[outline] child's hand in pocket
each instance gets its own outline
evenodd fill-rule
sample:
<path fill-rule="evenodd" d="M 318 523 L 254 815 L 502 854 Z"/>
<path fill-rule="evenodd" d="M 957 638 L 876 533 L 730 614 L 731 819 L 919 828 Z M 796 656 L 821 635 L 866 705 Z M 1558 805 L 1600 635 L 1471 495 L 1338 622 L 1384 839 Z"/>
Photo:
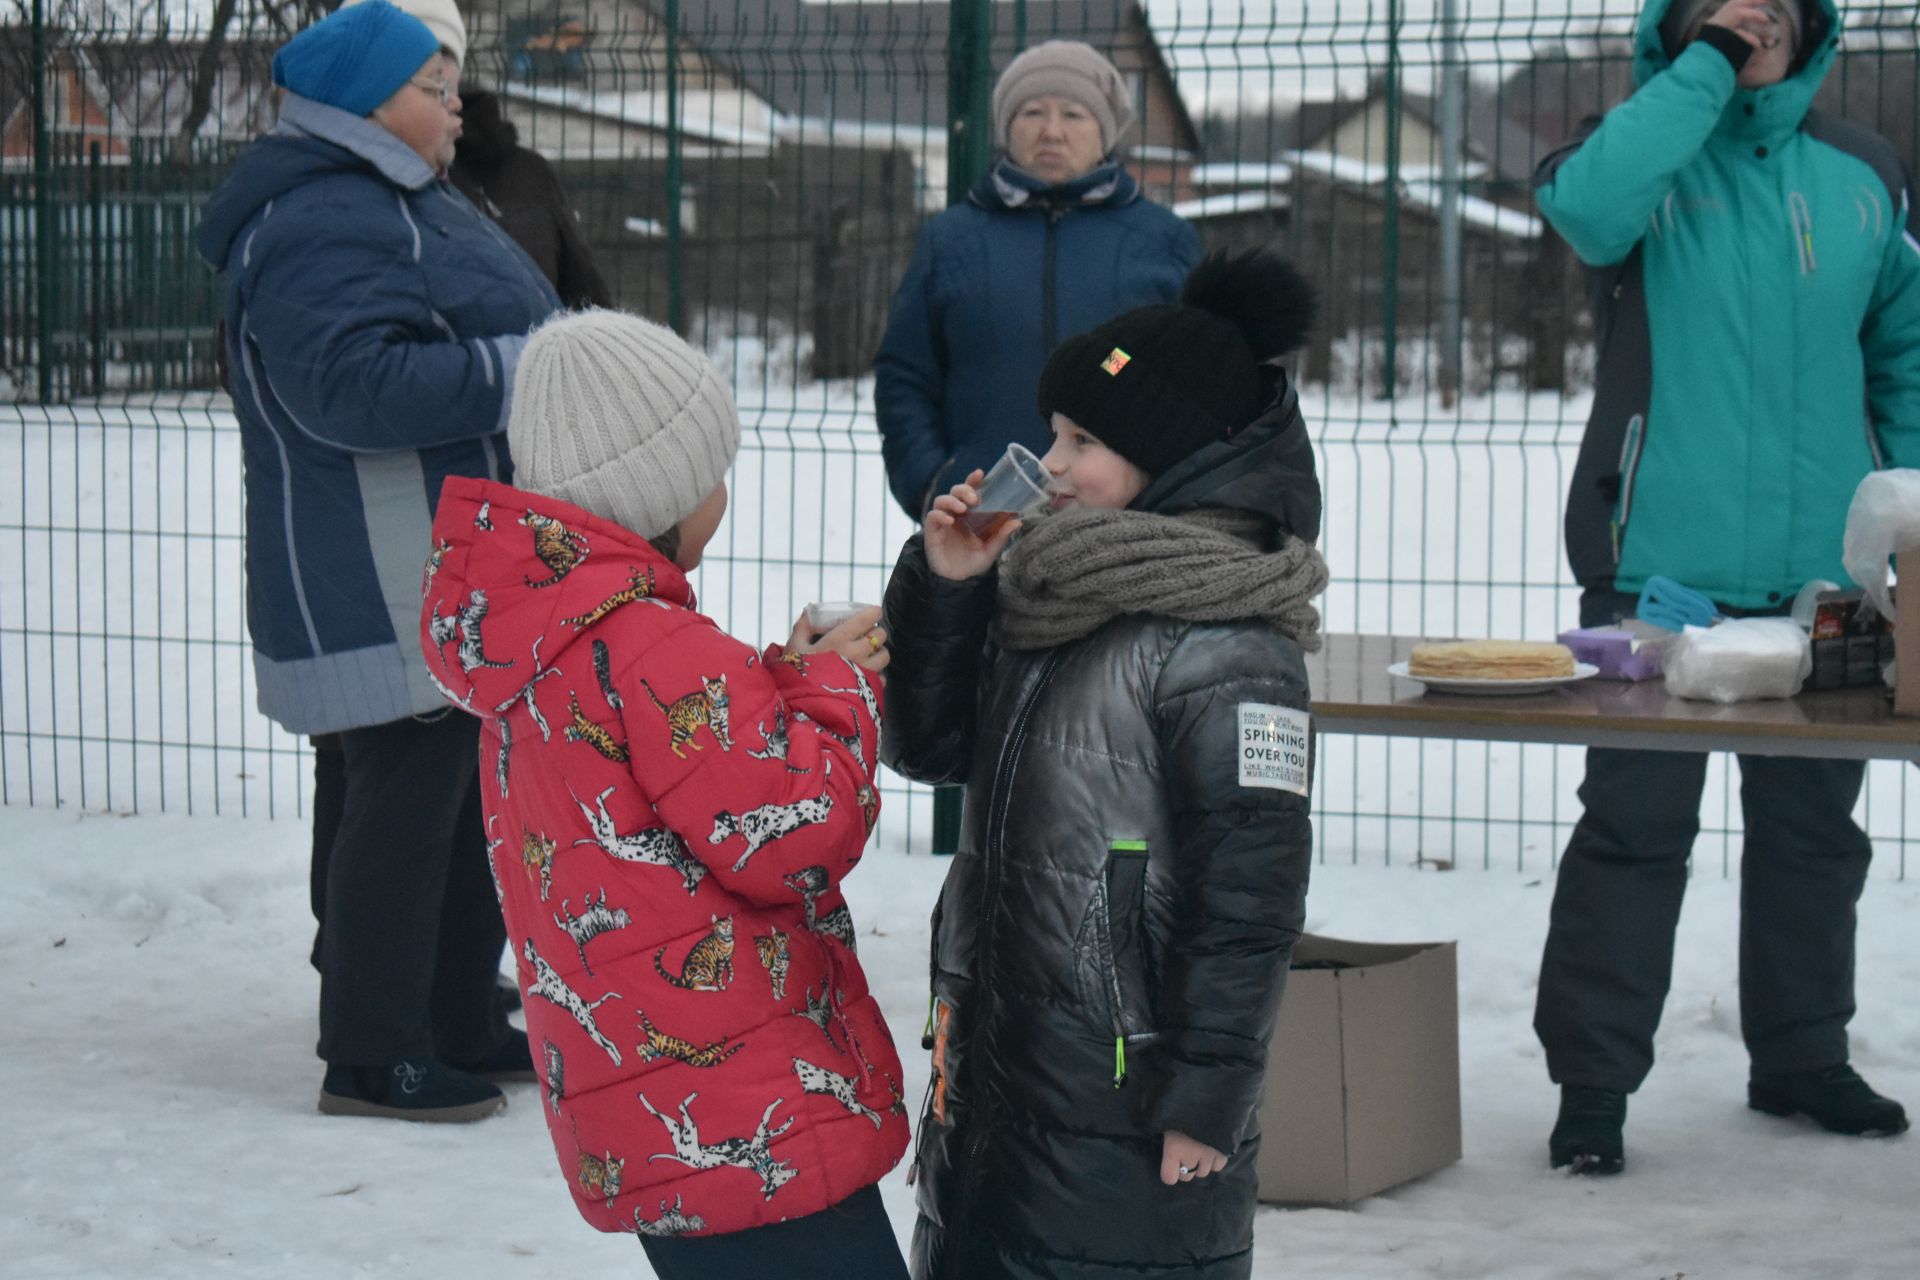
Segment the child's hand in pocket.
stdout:
<path fill-rule="evenodd" d="M 1225 1154 L 1178 1131 L 1169 1130 L 1164 1133 L 1160 1177 L 1163 1184 L 1169 1185 L 1204 1178 L 1224 1168 L 1229 1158 Z"/>

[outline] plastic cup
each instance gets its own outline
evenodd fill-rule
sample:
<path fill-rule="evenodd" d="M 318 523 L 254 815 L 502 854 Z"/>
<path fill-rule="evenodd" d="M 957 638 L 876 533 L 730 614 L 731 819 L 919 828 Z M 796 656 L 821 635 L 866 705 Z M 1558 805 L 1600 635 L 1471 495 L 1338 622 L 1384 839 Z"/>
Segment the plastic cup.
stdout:
<path fill-rule="evenodd" d="M 1019 443 L 1013 443 L 987 473 L 978 488 L 980 501 L 960 522 L 974 537 L 984 542 L 992 538 L 998 530 L 1013 519 L 1033 514 L 1047 506 L 1051 496 L 1051 477 L 1037 455 Z"/>
<path fill-rule="evenodd" d="M 805 615 L 808 625 L 816 635 L 822 635 L 854 616 L 874 606 L 856 601 L 813 602 L 806 606 Z"/>

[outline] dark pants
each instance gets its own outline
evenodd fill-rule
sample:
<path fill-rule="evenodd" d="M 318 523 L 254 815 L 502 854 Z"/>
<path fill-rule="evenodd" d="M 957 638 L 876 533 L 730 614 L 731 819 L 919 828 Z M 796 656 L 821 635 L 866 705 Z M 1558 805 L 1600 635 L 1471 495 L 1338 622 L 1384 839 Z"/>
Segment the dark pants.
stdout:
<path fill-rule="evenodd" d="M 1707 765 L 1705 754 L 1592 748 L 1579 794 L 1585 809 L 1559 864 L 1534 1022 L 1554 1082 L 1632 1092 L 1643 1081 L 1653 1062 L 1653 1039 L 1670 985 L 1674 942 Z M 1864 762 L 1740 755 L 1744 840 L 1741 868 L 1740 981 L 1741 1024 L 1753 1071 L 1811 1070 L 1848 1060 L 1846 1026 L 1854 1012 L 1855 909 L 1866 880 L 1872 845 L 1851 817 L 1865 774 Z M 1582 625 L 1605 625 L 1631 612 L 1634 598 L 1590 591 L 1582 602 Z"/>
<path fill-rule="evenodd" d="M 660 1280 L 711 1280 L 715 1277 L 777 1276 L 782 1280 L 907 1280 L 909 1275 L 876 1187 L 869 1186 L 830 1208 L 802 1218 L 723 1235 L 680 1238 L 641 1238 L 643 1249 Z"/>
<path fill-rule="evenodd" d="M 310 905 L 317 926 L 309 961 L 317 972 L 321 967 L 321 944 L 325 914 L 326 884 L 332 850 L 339 830 L 345 803 L 345 758 L 339 734 L 314 735 L 309 741 L 314 757 L 314 782 L 311 811 L 312 843 L 310 862 Z"/>
<path fill-rule="evenodd" d="M 509 1034 L 495 981 L 505 930 L 488 869 L 481 807 L 477 726 L 469 716 L 450 711 L 430 719 L 413 718 L 340 733 L 337 762 L 321 756 L 316 767 L 314 909 L 319 926 L 316 953 L 321 979 L 319 1056 L 332 1064 L 379 1065 L 403 1060 L 460 1063 L 485 1059 Z M 320 826 L 337 819 L 337 827 L 323 848 Z"/>

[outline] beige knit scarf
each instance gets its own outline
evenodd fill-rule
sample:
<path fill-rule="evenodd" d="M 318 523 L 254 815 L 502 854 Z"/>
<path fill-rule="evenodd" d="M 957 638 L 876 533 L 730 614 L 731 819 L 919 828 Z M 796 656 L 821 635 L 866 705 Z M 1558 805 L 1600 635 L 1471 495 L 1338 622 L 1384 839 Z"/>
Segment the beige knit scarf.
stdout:
<path fill-rule="evenodd" d="M 1327 585 L 1328 569 L 1316 548 L 1292 535 L 1270 552 L 1272 522 L 1251 512 L 1207 507 L 1174 516 L 1123 510 L 1072 509 L 1035 520 L 1018 536 L 999 565 L 998 608 L 992 635 L 1000 647 L 1017 650 L 1047 649 L 1084 637 L 1117 615 L 1143 613 L 1200 622 L 1262 619 L 1309 650 L 1320 648 L 1319 615 L 1312 602 Z"/>

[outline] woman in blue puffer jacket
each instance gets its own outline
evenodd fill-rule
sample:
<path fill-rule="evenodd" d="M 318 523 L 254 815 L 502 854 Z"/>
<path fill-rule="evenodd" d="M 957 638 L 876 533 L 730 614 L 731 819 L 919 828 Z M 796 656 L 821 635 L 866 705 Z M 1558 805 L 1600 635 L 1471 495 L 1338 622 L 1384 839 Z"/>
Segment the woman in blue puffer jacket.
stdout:
<path fill-rule="evenodd" d="M 1145 198 L 1119 158 L 1119 144 L 1134 119 L 1126 82 L 1107 59 L 1083 42 L 1050 40 L 1014 58 L 996 83 L 991 106 L 1000 156 L 963 201 L 927 222 L 895 299 L 876 363 L 876 408 L 890 490 L 911 516 L 921 518 L 932 499 L 976 468 L 985 468 L 1013 440 L 1044 454 L 1050 433 L 1033 408 L 1041 368 L 1057 343 L 1136 307 L 1172 301 L 1201 253 L 1195 232 L 1168 210 Z"/>
<path fill-rule="evenodd" d="M 317 894 L 323 1112 L 423 1120 L 473 1120 L 506 1106 L 491 1078 L 532 1077 L 525 1035 L 507 1025 L 494 979 L 505 934 L 487 869 L 473 722 L 448 711 L 418 645 L 418 616 L 434 506 L 448 476 L 508 480 L 505 428 L 515 369 L 529 330 L 561 305 L 534 262 L 444 179 L 460 129 L 460 101 L 436 34 L 384 0 L 368 0 L 305 28 L 275 56 L 274 79 L 285 90 L 276 127 L 242 154 L 208 205 L 196 238 L 201 255 L 224 275 L 226 355 L 245 464 L 247 612 L 260 710 L 293 734 L 337 734 L 343 755 L 345 793 Z M 485 600 L 473 599 L 451 623 L 463 665 L 485 662 Z"/>

